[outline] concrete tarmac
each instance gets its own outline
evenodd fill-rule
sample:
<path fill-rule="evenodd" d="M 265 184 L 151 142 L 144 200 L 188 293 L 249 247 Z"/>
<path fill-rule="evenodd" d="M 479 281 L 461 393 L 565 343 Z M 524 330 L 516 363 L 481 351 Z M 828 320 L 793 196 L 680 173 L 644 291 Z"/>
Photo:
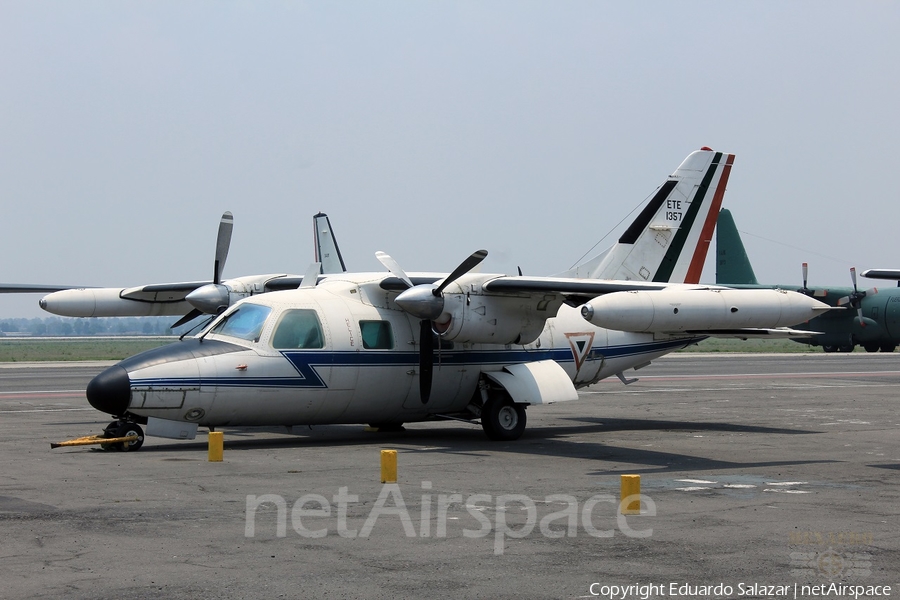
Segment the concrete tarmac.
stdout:
<path fill-rule="evenodd" d="M 332 426 L 298 430 L 225 429 L 224 462 L 208 463 L 206 434 L 184 443 L 150 437 L 138 453 L 107 452 L 81 447 L 51 450 L 49 443 L 100 432 L 108 419 L 87 405 L 83 389 L 102 364 L 0 365 L 0 463 L 4 466 L 0 502 L 3 539 L 0 573 L 1 598 L 480 598 L 869 597 L 900 596 L 900 354 L 671 355 L 636 373 L 640 381 L 626 387 L 614 378 L 582 391 L 578 401 L 530 408 L 525 436 L 513 443 L 489 442 L 479 427 L 457 422 L 410 424 L 400 433 L 366 433 L 361 426 Z M 641 475 L 642 515 L 618 517 L 620 475 Z M 398 450 L 398 484 L 382 485 L 379 466 L 381 449 Z"/>

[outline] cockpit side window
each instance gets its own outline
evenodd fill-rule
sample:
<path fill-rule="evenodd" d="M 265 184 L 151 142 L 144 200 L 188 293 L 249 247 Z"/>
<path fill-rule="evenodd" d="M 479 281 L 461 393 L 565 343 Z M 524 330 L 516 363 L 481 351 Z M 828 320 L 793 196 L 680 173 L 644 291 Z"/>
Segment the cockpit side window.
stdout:
<path fill-rule="evenodd" d="M 324 347 L 324 338 L 319 320 L 315 310 L 309 309 L 293 309 L 285 311 L 275 329 L 272 339 L 272 346 L 276 349 L 320 349 Z"/>
<path fill-rule="evenodd" d="M 391 324 L 387 321 L 361 321 L 359 322 L 364 349 L 392 349 L 394 345 Z"/>
<path fill-rule="evenodd" d="M 221 319 L 212 329 L 209 333 L 228 336 L 251 341 L 258 341 L 265 321 L 271 311 L 270 307 L 247 303 L 242 305 Z"/>

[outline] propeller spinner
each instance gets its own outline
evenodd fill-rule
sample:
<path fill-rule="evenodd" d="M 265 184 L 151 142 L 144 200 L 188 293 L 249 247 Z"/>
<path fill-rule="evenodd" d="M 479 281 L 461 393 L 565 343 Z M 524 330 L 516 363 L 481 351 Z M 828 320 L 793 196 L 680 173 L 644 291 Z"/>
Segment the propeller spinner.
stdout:
<path fill-rule="evenodd" d="M 376 252 L 376 258 L 395 276 L 406 284 L 407 289 L 399 294 L 395 301 L 404 311 L 420 319 L 420 353 L 419 357 L 420 375 L 420 396 L 423 403 L 428 403 L 432 386 L 433 366 L 434 336 L 432 322 L 440 319 L 444 309 L 443 290 L 454 281 L 480 264 L 488 254 L 486 250 L 478 250 L 467 258 L 442 281 L 432 284 L 413 285 L 411 280 L 396 261 L 384 252 Z"/>
<path fill-rule="evenodd" d="M 172 325 L 173 329 L 186 323 L 203 314 L 217 314 L 229 306 L 229 290 L 221 282 L 221 276 L 229 250 L 233 229 L 233 215 L 229 210 L 222 214 L 218 230 L 215 256 L 213 270 L 213 282 L 198 288 L 188 294 L 185 299 L 195 308 Z"/>

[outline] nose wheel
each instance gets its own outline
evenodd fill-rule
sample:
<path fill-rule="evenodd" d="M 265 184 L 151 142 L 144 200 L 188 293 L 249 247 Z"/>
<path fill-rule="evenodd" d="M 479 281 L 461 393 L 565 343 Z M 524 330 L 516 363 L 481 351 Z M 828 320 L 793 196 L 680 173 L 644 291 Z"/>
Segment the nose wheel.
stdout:
<path fill-rule="evenodd" d="M 135 451 L 141 448 L 144 441 L 144 433 L 141 427 L 136 423 L 129 421 L 120 420 L 112 422 L 104 429 L 103 438 L 120 438 L 137 436 L 135 440 L 101 444 L 101 448 L 105 450 L 130 451 Z"/>

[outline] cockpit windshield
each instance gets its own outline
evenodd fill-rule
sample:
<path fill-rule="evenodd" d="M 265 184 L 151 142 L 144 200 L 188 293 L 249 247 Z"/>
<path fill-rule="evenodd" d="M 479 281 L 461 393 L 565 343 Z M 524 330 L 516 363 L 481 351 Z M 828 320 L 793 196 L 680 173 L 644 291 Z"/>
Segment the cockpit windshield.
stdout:
<path fill-rule="evenodd" d="M 255 342 L 259 340 L 265 321 L 271 311 L 270 307 L 245 302 L 233 311 L 226 315 L 213 326 L 209 333 L 214 334 L 228 336 Z"/>

